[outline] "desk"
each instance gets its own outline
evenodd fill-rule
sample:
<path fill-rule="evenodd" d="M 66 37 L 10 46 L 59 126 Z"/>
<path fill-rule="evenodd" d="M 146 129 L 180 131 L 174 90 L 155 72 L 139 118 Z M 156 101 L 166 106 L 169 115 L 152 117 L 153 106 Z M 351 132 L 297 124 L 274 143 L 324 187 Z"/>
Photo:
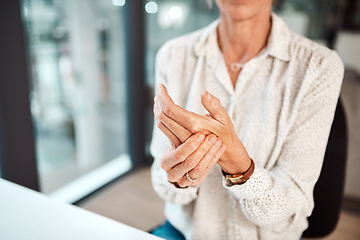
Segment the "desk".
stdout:
<path fill-rule="evenodd" d="M 160 240 L 160 238 L 107 218 L 88 211 L 72 205 L 56 201 L 40 193 L 15 184 L 0 178 L 0 240 L 78 240 L 113 240 L 118 239 L 133 240 Z"/>

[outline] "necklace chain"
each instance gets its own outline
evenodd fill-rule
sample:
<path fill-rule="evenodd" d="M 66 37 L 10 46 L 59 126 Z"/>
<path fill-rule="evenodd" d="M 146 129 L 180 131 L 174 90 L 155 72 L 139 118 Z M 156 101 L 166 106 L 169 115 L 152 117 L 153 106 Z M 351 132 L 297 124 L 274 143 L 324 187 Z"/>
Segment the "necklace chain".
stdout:
<path fill-rule="evenodd" d="M 231 71 L 235 72 L 239 71 L 243 67 L 245 63 L 241 64 L 243 63 L 237 62 L 228 62 L 223 54 L 223 57 L 227 65 L 228 64 L 230 67 Z M 219 36 L 219 28 L 216 29 L 217 33 L 217 41 L 219 44 L 220 50 L 220 52 L 222 48 L 221 46 L 221 42 Z"/>

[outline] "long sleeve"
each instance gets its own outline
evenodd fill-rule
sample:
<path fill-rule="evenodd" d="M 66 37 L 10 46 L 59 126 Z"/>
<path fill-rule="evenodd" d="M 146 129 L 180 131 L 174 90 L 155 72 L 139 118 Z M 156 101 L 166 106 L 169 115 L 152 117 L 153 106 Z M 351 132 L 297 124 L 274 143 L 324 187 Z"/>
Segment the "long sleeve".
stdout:
<path fill-rule="evenodd" d="M 313 189 L 320 173 L 330 130 L 343 78 L 343 65 L 336 52 L 331 52 L 310 74 L 313 80 L 303 82 L 299 92 L 298 103 L 294 105 L 292 120 L 285 140 L 281 147 L 276 163 L 271 170 L 256 166 L 254 174 L 245 184 L 229 187 L 224 186 L 239 202 L 240 208 L 248 220 L 261 228 L 265 228 L 277 232 L 282 232 L 291 229 L 293 223 L 300 218 L 311 215 L 313 207 Z"/>
<path fill-rule="evenodd" d="M 171 144 L 167 137 L 159 130 L 155 124 L 153 129 L 153 133 L 151 145 L 151 153 L 154 158 L 154 162 L 151 169 L 152 177 L 152 182 L 154 189 L 157 193 L 164 201 L 169 202 L 176 204 L 187 204 L 194 200 L 197 197 L 198 187 L 178 188 L 176 187 L 167 180 L 167 175 L 165 171 L 160 167 L 160 160 L 163 154 L 171 148 Z M 168 45 L 164 45 L 159 51 L 156 58 L 155 79 L 155 86 L 161 83 L 167 86 L 166 68 L 171 58 L 170 51 L 168 51 Z"/>

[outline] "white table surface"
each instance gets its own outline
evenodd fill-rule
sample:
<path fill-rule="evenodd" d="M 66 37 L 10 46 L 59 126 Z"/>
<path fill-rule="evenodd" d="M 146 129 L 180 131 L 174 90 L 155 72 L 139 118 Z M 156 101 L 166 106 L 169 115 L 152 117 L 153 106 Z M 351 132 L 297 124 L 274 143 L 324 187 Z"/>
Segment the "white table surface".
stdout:
<path fill-rule="evenodd" d="M 2 179 L 0 179 L 0 240 L 70 240 L 74 239 L 85 240 L 111 240 L 120 239 L 159 240 L 160 238 L 126 225 L 96 214 L 72 205 L 56 201 L 50 198 L 45 195 Z"/>

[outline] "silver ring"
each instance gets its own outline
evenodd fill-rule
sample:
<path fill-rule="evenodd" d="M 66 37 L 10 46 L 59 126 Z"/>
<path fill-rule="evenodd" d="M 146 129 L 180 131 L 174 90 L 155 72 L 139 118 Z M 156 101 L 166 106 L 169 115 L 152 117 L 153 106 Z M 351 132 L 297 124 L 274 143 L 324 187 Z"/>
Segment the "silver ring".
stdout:
<path fill-rule="evenodd" d="M 197 177 L 194 179 L 193 179 L 190 177 L 188 172 L 187 171 L 186 176 L 187 180 L 193 183 L 194 182 L 198 181 L 199 177 Z"/>

